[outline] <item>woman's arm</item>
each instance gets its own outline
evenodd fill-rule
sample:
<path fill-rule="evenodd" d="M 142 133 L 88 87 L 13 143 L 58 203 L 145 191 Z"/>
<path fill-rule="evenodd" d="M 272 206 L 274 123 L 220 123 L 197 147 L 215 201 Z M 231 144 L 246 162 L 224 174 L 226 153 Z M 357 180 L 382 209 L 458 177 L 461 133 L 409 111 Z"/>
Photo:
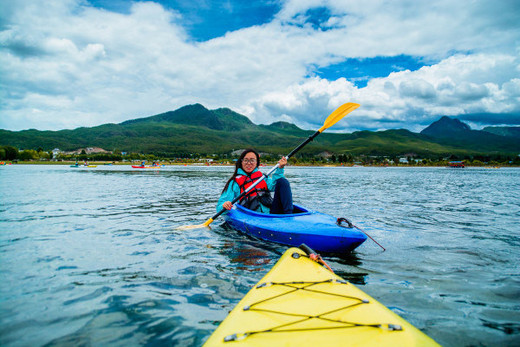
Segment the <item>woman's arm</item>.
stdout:
<path fill-rule="evenodd" d="M 224 206 L 223 206 L 225 202 L 230 201 L 231 201 L 235 198 L 240 194 L 238 186 L 235 181 L 231 181 L 226 190 L 220 197 L 217 203 L 217 207 L 216 208 L 217 212 L 220 212 Z"/>
<path fill-rule="evenodd" d="M 284 176 L 284 168 L 282 167 L 280 168 L 279 166 L 274 172 L 271 177 L 266 178 L 266 182 L 269 190 L 272 191 L 274 191 L 276 185 L 276 181 L 280 178 L 283 178 Z"/>

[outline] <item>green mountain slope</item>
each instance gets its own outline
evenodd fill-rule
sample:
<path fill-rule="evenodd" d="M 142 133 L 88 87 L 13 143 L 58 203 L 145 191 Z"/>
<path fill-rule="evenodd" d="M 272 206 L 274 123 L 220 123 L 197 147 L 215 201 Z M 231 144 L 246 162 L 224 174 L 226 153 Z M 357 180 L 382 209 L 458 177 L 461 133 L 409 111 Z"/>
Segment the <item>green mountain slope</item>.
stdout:
<path fill-rule="evenodd" d="M 437 143 L 443 145 L 469 149 L 479 152 L 516 152 L 520 151 L 520 138 L 500 136 L 490 132 L 485 131 L 471 130 L 469 126 L 456 119 L 453 119 L 445 116 L 433 123 L 422 131 L 421 134 L 426 136 Z"/>
<path fill-rule="evenodd" d="M 118 124 L 106 124 L 89 128 L 84 127 L 72 130 L 50 131 L 27 130 L 15 131 L 0 130 L 0 145 L 8 145 L 23 149 L 36 149 L 41 147 L 45 150 L 56 148 L 67 151 L 88 147 L 100 147 L 107 150 L 172 155 L 179 153 L 228 153 L 234 150 L 249 147 L 254 147 L 261 151 L 276 154 L 283 154 L 288 152 L 315 131 L 303 130 L 292 124 L 284 122 L 277 122 L 270 125 L 256 125 L 246 117 L 226 108 L 210 110 L 199 104 L 183 106 L 176 110 L 144 118 L 131 120 Z M 520 142 L 519 138 L 502 136 L 483 131 L 473 131 L 466 124 L 444 117 L 419 134 L 400 129 L 375 132 L 361 131 L 350 134 L 324 133 L 303 149 L 302 153 L 317 154 L 326 150 L 339 154 L 345 153 L 375 155 L 400 155 L 410 153 L 415 153 L 422 156 L 435 155 L 480 153 L 491 153 L 518 154 L 520 150 Z"/>
<path fill-rule="evenodd" d="M 498 135 L 502 136 L 506 136 L 520 138 L 520 127 L 485 127 L 485 128 L 481 130 Z"/>

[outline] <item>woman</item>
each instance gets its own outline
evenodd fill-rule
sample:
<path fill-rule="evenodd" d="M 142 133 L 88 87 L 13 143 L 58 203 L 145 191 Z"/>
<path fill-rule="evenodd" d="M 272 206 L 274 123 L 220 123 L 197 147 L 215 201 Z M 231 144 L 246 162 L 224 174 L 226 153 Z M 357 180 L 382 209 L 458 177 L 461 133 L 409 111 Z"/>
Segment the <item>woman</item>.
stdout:
<path fill-rule="evenodd" d="M 284 176 L 284 167 L 287 163 L 287 159 L 284 157 L 278 162 L 279 168 L 273 173 L 272 178 L 268 177 L 257 185 L 242 198 L 238 202 L 245 207 L 262 213 L 281 214 L 289 214 L 293 212 L 292 193 L 289 183 Z M 235 170 L 233 174 L 226 184 L 218 201 L 217 206 L 217 212 L 223 208 L 230 210 L 232 207 L 231 201 L 238 196 L 263 175 L 258 169 L 260 162 L 259 154 L 254 149 L 246 149 L 241 155 L 235 166 Z M 270 191 L 274 191 L 274 198 L 271 198 Z"/>

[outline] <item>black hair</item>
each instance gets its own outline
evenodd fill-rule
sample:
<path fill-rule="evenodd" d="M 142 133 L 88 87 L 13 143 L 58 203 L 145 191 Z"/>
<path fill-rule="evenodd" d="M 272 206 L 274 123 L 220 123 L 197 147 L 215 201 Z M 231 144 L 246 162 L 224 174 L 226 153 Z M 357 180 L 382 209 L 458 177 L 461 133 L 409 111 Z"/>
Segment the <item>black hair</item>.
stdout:
<path fill-rule="evenodd" d="M 244 157 L 249 153 L 254 153 L 256 157 L 256 163 L 255 170 L 260 164 L 260 157 L 257 151 L 251 148 L 244 150 L 237 161 L 235 165 L 235 169 L 233 174 L 229 180 L 227 182 L 222 192 L 223 193 L 226 191 L 230 183 L 235 180 L 235 179 L 237 175 L 238 169 L 243 169 L 242 165 Z"/>

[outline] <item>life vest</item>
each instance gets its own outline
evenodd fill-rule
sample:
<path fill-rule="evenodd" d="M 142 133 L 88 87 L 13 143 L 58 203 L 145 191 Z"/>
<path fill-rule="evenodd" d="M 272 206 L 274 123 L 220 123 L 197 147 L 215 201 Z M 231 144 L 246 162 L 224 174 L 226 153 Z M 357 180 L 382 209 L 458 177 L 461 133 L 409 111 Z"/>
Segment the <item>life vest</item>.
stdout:
<path fill-rule="evenodd" d="M 259 207 L 258 204 L 260 202 L 270 208 L 272 201 L 270 197 L 270 192 L 266 183 L 264 179 L 252 189 L 243 197 L 240 200 L 240 204 L 255 211 Z M 248 189 L 251 185 L 264 175 L 259 171 L 254 171 L 250 176 L 246 175 L 238 175 L 234 178 L 240 188 L 240 193 L 242 193 Z"/>

